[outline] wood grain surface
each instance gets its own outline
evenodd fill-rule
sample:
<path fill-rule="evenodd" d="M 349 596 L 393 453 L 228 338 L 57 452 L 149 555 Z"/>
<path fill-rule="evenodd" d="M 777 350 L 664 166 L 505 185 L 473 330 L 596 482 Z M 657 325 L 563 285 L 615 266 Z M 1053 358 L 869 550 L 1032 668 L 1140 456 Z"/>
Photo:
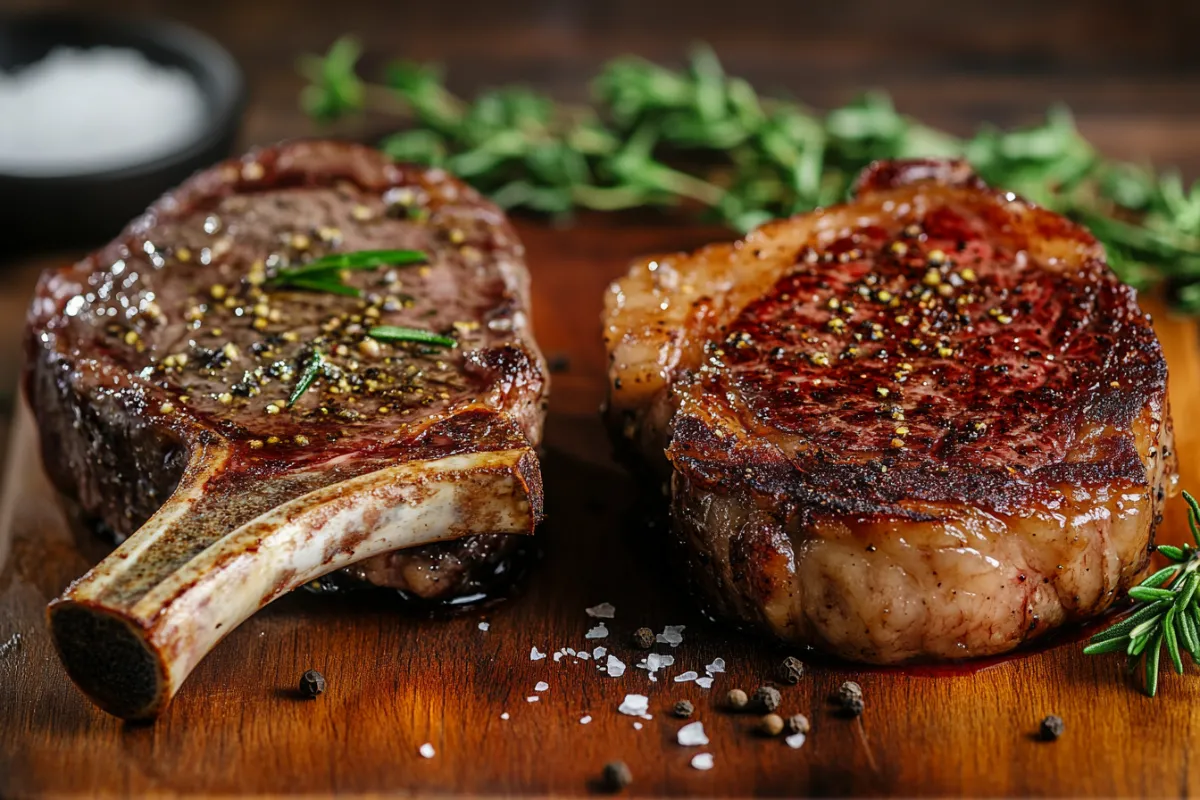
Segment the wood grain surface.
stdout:
<path fill-rule="evenodd" d="M 491 607 L 433 619 L 403 611 L 389 596 L 284 598 L 240 627 L 199 666 L 161 720 L 151 725 L 127 725 L 93 708 L 70 683 L 56 660 L 43 621 L 44 604 L 103 553 L 99 539 L 71 524 L 40 472 L 27 412 L 22 412 L 11 443 L 0 536 L 0 713 L 0 795 L 144 793 L 353 793 L 575 795 L 592 791 L 604 762 L 622 758 L 634 772 L 633 795 L 1175 795 L 1193 792 L 1200 770 L 1188 749 L 1200 734 L 1200 678 L 1165 675 L 1157 702 L 1144 697 L 1125 681 L 1120 657 L 1085 658 L 1073 643 L 968 674 L 931 675 L 813 665 L 801 685 L 783 688 L 783 712 L 808 714 L 814 730 L 799 751 L 752 734 L 755 717 L 726 713 L 721 700 L 733 686 L 752 690 L 772 677 L 775 665 L 788 653 L 700 619 L 659 553 L 641 490 L 613 461 L 596 410 L 603 393 L 604 368 L 597 319 L 602 288 L 635 254 L 693 246 L 724 234 L 695 227 L 643 226 L 593 217 L 570 231 L 522 223 L 534 276 L 536 321 L 546 353 L 568 358 L 568 371 L 556 374 L 544 456 L 548 520 L 537 535 L 542 554 L 514 596 Z M 1162 318 L 1157 323 L 1168 357 L 1185 485 L 1200 486 L 1200 462 L 1193 459 L 1200 427 L 1191 414 L 1200 384 L 1200 350 L 1194 324 Z M 660 630 L 667 624 L 686 624 L 683 645 L 656 649 L 677 659 L 655 683 L 633 665 L 641 656 L 627 641 L 641 624 Z M 530 650 L 589 649 L 603 644 L 630 667 L 620 679 L 604 675 L 591 660 L 530 660 Z M 668 714 L 677 699 L 692 700 L 712 742 L 707 748 L 682 747 L 674 741 L 682 722 Z M 835 715 L 827 697 L 847 678 L 863 684 L 867 709 L 860 722 Z M 608 639 L 586 641 L 587 607 L 604 601 L 617 607 Z M 684 670 L 702 671 L 718 656 L 729 665 L 710 690 L 669 680 Z M 626 693 L 648 694 L 652 716 L 641 730 L 616 710 Z M 300 700 L 293 687 L 309 667 L 325 674 L 329 690 L 317 700 Z M 1052 745 L 1034 739 L 1040 718 L 1052 712 L 1066 719 L 1067 735 Z M 1165 539 L 1178 539 L 1183 522 L 1178 501 L 1170 504 Z M 712 752 L 715 768 L 702 773 L 689 765 L 696 752 Z M 431 760 L 417 754 L 426 741 L 437 751 Z"/>
<path fill-rule="evenodd" d="M 734 685 L 753 690 L 787 654 L 700 619 L 656 548 L 641 487 L 613 462 L 595 410 L 604 388 L 598 317 L 602 287 L 637 254 L 697 246 L 728 234 L 672 220 L 588 217 L 572 228 L 521 222 L 534 279 L 535 323 L 545 353 L 568 358 L 569 369 L 556 375 L 543 459 L 549 518 L 537 537 L 543 553 L 512 599 L 455 617 L 434 619 L 404 611 L 391 598 L 288 596 L 247 622 L 203 661 L 161 721 L 129 726 L 96 710 L 70 685 L 51 648 L 42 617 L 45 603 L 104 553 L 102 542 L 72 525 L 40 472 L 27 413 L 18 413 L 11 435 L 0 517 L 0 797 L 55 795 L 335 793 L 576 795 L 591 792 L 604 762 L 622 758 L 634 772 L 630 795 L 1039 795 L 1174 796 L 1200 793 L 1200 768 L 1190 752 L 1200 730 L 1200 677 L 1164 674 L 1158 700 L 1146 699 L 1126 682 L 1120 657 L 1084 658 L 1073 643 L 970 674 L 926 675 L 813 666 L 801 685 L 785 689 L 783 711 L 808 713 L 814 730 L 800 751 L 752 735 L 753 718 L 721 711 L 720 699 Z M 393 56 L 444 61 L 454 89 L 466 93 L 509 81 L 524 81 L 569 101 L 586 97 L 587 81 L 604 60 L 627 51 L 678 63 L 692 40 L 711 41 L 732 73 L 824 108 L 846 101 L 865 87 L 886 88 L 904 112 L 964 134 L 986 121 L 1007 125 L 1031 122 L 1055 101 L 1070 104 L 1084 133 L 1108 155 L 1179 165 L 1188 178 L 1200 176 L 1200 5 L 1191 0 L 1012 0 L 1004 3 L 868 0 L 838 2 L 661 0 L 524 0 L 433 3 L 303 0 L 5 0 L 0 12 L 55 9 L 166 15 L 200 28 L 227 45 L 246 70 L 250 93 L 243 146 L 321 132 L 297 108 L 296 54 L 324 49 L 342 31 L 362 36 L 369 70 Z M 1199 441 L 1200 348 L 1194 324 L 1156 315 L 1167 356 L 1184 486 L 1200 487 Z M 0 415 L 11 409 L 24 307 L 38 271 L 76 258 L 73 252 L 13 257 L 0 241 Z M 729 670 L 707 691 L 691 683 L 649 682 L 626 638 L 635 627 L 687 624 L 668 676 L 724 658 Z M 576 659 L 529 661 L 529 650 L 606 645 L 631 667 L 617 680 Z M 678 746 L 670 706 L 691 699 L 712 741 L 705 749 Z M 867 709 L 860 723 L 836 718 L 826 698 L 846 678 L 863 683 Z M 606 600 L 618 607 L 608 640 L 587 642 L 584 608 Z M 649 695 L 653 717 L 639 730 L 615 708 L 630 691 Z M 308 667 L 323 671 L 330 687 L 319 700 L 301 701 L 293 687 Z M 1035 740 L 1038 721 L 1049 712 L 1063 716 L 1068 730 L 1054 745 Z M 385 127 L 371 118 L 336 127 L 336 133 L 370 139 Z M 1178 501 L 1169 505 L 1163 540 L 1181 539 L 1184 518 Z M 700 750 L 714 754 L 715 769 L 699 773 L 688 762 Z M 551 685 L 536 704 L 525 701 L 540 679 Z M 437 750 L 432 760 L 417 755 L 427 741 Z"/>

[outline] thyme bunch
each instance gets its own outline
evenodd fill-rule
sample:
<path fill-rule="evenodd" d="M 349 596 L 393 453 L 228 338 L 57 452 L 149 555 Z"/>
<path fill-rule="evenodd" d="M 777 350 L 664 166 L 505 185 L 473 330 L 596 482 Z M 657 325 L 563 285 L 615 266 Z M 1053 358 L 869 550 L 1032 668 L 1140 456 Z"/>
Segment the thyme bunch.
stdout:
<path fill-rule="evenodd" d="M 1151 697 L 1156 695 L 1161 654 L 1164 648 L 1177 674 L 1183 674 L 1182 651 L 1187 653 L 1195 663 L 1200 664 L 1200 576 L 1200 507 L 1194 497 L 1185 491 L 1183 497 L 1189 507 L 1188 522 L 1196 547 L 1186 543 L 1181 547 L 1160 544 L 1156 550 L 1173 563 L 1148 577 L 1127 593 L 1136 602 L 1130 614 L 1119 622 L 1092 637 L 1084 653 L 1090 655 L 1118 652 L 1126 653 L 1131 673 L 1141 661 L 1144 672 L 1144 692 Z"/>
<path fill-rule="evenodd" d="M 707 209 L 710 216 L 743 232 L 771 218 L 803 212 L 844 199 L 857 173 L 873 159 L 930 156 L 966 157 L 984 179 L 1088 225 L 1106 247 L 1110 264 L 1123 280 L 1139 287 L 1161 286 L 1175 308 L 1200 314 L 1200 180 L 1186 188 L 1178 172 L 1157 173 L 1147 167 L 1103 158 L 1078 132 L 1067 109 L 1052 108 L 1043 123 L 1011 132 L 986 127 L 967 140 L 932 128 L 898 112 L 886 94 L 871 93 L 822 115 L 790 99 L 761 96 L 746 80 L 727 75 L 712 50 L 698 45 L 684 70 L 673 70 L 636 57 L 620 57 L 605 65 L 593 84 L 594 103 L 582 106 L 563 105 L 529 88 L 511 86 L 485 92 L 468 101 L 451 94 L 435 66 L 399 61 L 386 66 L 380 83 L 365 82 L 356 71 L 361 48 L 353 38 L 339 38 L 325 55 L 302 57 L 299 68 L 308 81 L 300 99 L 305 110 L 319 120 L 331 120 L 369 110 L 397 115 L 407 127 L 383 139 L 380 147 L 395 159 L 446 167 L 504 206 L 563 216 L 579 208 L 605 211 L 690 204 Z"/>

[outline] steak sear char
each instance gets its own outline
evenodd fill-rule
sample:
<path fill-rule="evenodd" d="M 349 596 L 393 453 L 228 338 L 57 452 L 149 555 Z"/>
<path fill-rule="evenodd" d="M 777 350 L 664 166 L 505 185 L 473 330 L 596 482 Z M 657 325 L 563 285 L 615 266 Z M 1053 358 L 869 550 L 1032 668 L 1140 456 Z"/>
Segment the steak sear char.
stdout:
<path fill-rule="evenodd" d="M 312 141 L 267 148 L 200 173 L 163 198 L 112 243 L 75 265 L 43 276 L 28 318 L 26 392 L 38 422 L 45 465 L 56 485 L 127 540 L 50 606 L 55 643 L 71 676 L 103 708 L 125 718 L 157 715 L 204 653 L 248 615 L 298 585 L 353 563 L 353 576 L 429 599 L 478 589 L 519 538 L 501 534 L 531 533 L 543 509 L 535 446 L 540 442 L 547 385 L 544 364 L 528 325 L 528 282 L 522 247 L 501 212 L 465 185 L 438 170 L 396 165 L 374 150 L 346 143 Z M 330 253 L 385 249 L 421 251 L 426 263 L 347 271 L 334 276 L 360 296 L 307 290 L 279 282 L 279 272 Z M 415 328 L 454 338 L 454 348 L 372 338 L 367 332 L 376 324 Z M 309 388 L 289 402 L 313 364 L 320 366 Z"/>
<path fill-rule="evenodd" d="M 738 242 L 640 262 L 608 292 L 605 314 L 611 381 L 608 414 L 615 431 L 670 477 L 673 528 L 696 584 L 714 611 L 793 642 L 812 645 L 853 660 L 877 663 L 966 658 L 1002 652 L 1055 627 L 1101 613 L 1142 573 L 1175 467 L 1163 355 L 1133 290 L 1121 284 L 1106 265 L 1102 247 L 1080 226 L 1009 194 L 990 190 L 961 162 L 904 161 L 876 163 L 861 176 L 853 202 L 768 224 Z"/>

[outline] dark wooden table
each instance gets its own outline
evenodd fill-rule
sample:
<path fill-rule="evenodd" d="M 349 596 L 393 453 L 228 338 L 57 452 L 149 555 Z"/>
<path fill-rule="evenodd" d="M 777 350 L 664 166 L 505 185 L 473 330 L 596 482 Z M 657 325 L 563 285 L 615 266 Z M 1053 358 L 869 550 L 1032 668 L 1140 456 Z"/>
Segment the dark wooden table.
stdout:
<path fill-rule="evenodd" d="M 535 282 L 535 323 L 544 351 L 569 358 L 568 371 L 555 376 L 545 462 L 550 519 L 541 534 L 546 556 L 516 598 L 491 610 L 452 620 L 414 620 L 390 606 L 289 597 L 243 625 L 202 664 L 164 718 L 154 726 L 125 726 L 90 707 L 65 680 L 39 624 L 43 603 L 98 555 L 96 542 L 71 532 L 36 467 L 27 426 L 15 429 L 0 536 L 0 796 L 34 794 L 369 792 L 566 795 L 585 792 L 604 761 L 622 757 L 634 766 L 637 794 L 1187 795 L 1200 779 L 1187 750 L 1200 731 L 1200 680 L 1165 676 L 1160 700 L 1149 701 L 1122 684 L 1116 659 L 1084 659 L 1073 646 L 1021 659 L 981 673 L 942 677 L 819 669 L 787 695 L 787 706 L 814 718 L 814 736 L 801 752 L 752 738 L 749 719 L 720 713 L 717 698 L 733 684 L 753 689 L 782 654 L 703 622 L 641 540 L 644 522 L 629 512 L 638 488 L 612 461 L 595 413 L 605 373 L 597 320 L 602 288 L 636 253 L 697 246 L 727 233 L 681 223 L 588 217 L 571 229 L 521 220 Z M 694 38 L 712 42 L 732 72 L 826 108 L 869 86 L 889 89 L 902 110 L 964 134 L 984 120 L 1004 125 L 1033 121 L 1053 101 L 1071 105 L 1085 134 L 1109 154 L 1177 165 L 1191 178 L 1200 174 L 1200 6 L 1192 2 L 1012 2 L 985 4 L 859 0 L 819 4 L 749 0 L 738 3 L 529 0 L 434 4 L 265 0 L 161 3 L 107 0 L 48 3 L 7 0 L 5 9 L 64 7 L 166 14 L 203 29 L 225 43 L 244 64 L 252 93 L 242 141 L 247 145 L 320 132 L 296 109 L 295 55 L 324 48 L 339 32 L 356 31 L 368 46 L 368 68 L 391 55 L 446 61 L 452 87 L 465 93 L 517 79 L 576 100 L 603 59 L 628 51 L 678 61 Z M 720 655 L 732 665 L 709 694 L 689 686 L 603 683 L 594 671 L 528 662 L 528 649 L 582 644 L 583 606 L 606 600 L 619 606 L 614 636 L 638 624 L 688 623 L 681 662 L 696 670 Z M 16 260 L 0 252 L 9 279 L 0 298 L 0 372 L 11 408 L 22 312 L 38 270 L 76 255 L 52 252 Z M 1171 366 L 1177 419 L 1189 415 L 1200 381 L 1194 326 L 1163 318 L 1158 323 Z M 701 774 L 686 765 L 693 752 L 672 744 L 676 725 L 665 712 L 676 696 L 694 700 L 713 740 L 717 769 Z M 823 698 L 847 676 L 864 682 L 871 708 L 861 724 L 835 720 Z M 623 692 L 650 690 L 655 718 L 640 732 L 613 711 Z M 326 672 L 332 688 L 319 702 L 301 704 L 289 691 L 298 672 L 312 665 Z M 1067 717 L 1069 735 L 1052 747 L 1031 739 L 1039 718 L 1052 711 Z M 1180 449 L 1200 440 L 1200 426 L 1180 419 Z M 543 676 L 552 694 L 536 705 L 523 699 Z M 435 741 L 439 756 L 424 762 L 414 751 L 422 741 Z M 366 135 L 369 122 L 338 128 L 344 135 Z M 1200 462 L 1188 461 L 1185 480 L 1200 476 Z M 618 642 L 613 649 L 629 664 L 634 654 Z"/>

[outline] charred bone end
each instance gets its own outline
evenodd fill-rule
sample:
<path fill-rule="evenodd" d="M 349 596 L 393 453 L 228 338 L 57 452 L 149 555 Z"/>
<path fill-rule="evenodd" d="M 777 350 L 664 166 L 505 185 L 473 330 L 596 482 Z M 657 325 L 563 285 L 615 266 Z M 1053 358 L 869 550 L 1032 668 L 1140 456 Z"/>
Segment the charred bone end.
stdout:
<path fill-rule="evenodd" d="M 69 600 L 57 600 L 48 608 L 48 617 L 53 639 L 61 660 L 70 677 L 96 704 L 109 713 L 125 719 L 147 719 L 156 716 L 166 699 L 168 680 L 164 663 L 147 638 L 147 632 L 135 622 L 114 611 Z"/>

